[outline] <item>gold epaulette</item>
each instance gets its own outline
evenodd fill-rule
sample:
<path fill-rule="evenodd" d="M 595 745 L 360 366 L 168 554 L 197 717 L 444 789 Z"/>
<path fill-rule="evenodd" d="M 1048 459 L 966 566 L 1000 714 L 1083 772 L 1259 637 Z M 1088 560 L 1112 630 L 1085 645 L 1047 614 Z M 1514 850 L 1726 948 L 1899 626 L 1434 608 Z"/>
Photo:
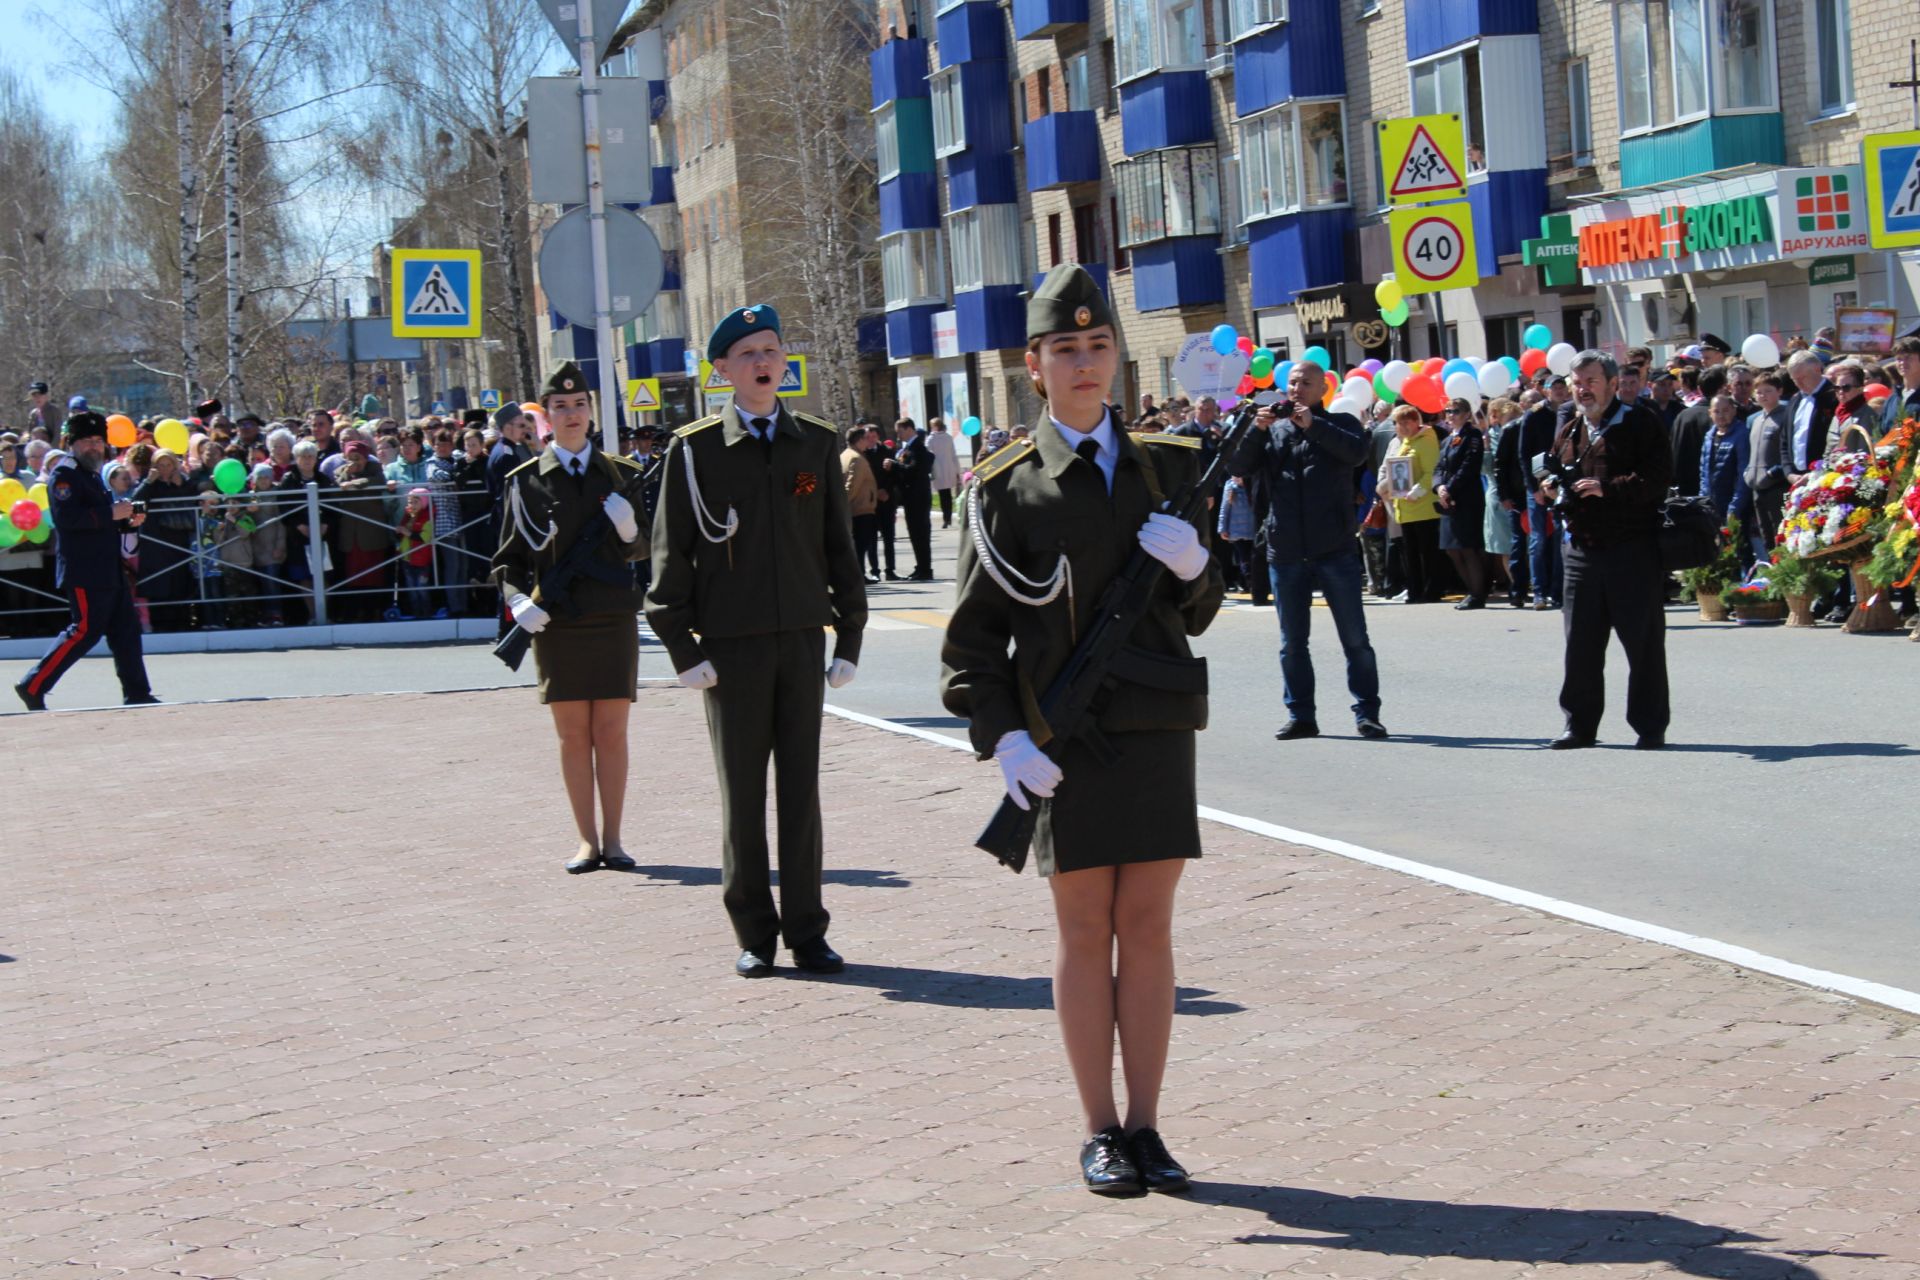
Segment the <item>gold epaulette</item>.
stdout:
<path fill-rule="evenodd" d="M 713 415 L 696 421 L 676 430 L 674 433 L 677 437 L 686 438 L 700 431 L 720 423 L 723 419 L 718 415 Z"/>
<path fill-rule="evenodd" d="M 1136 440 L 1147 443 L 1169 445 L 1196 450 L 1201 448 L 1201 441 L 1195 437 L 1159 432 L 1136 435 Z"/>
<path fill-rule="evenodd" d="M 824 430 L 838 437 L 840 433 L 838 428 L 831 423 L 819 417 L 803 412 L 793 412 L 790 416 Z"/>
<path fill-rule="evenodd" d="M 507 473 L 507 478 L 511 478 L 533 466 L 539 462 L 541 455 L 537 453 L 534 457 L 520 464 Z"/>
<path fill-rule="evenodd" d="M 973 475 L 977 484 L 986 482 L 1033 452 L 1036 447 L 1031 438 L 1011 443 L 974 468 Z"/>
<path fill-rule="evenodd" d="M 615 462 L 637 471 L 644 470 L 637 461 L 623 454 L 602 454 Z"/>

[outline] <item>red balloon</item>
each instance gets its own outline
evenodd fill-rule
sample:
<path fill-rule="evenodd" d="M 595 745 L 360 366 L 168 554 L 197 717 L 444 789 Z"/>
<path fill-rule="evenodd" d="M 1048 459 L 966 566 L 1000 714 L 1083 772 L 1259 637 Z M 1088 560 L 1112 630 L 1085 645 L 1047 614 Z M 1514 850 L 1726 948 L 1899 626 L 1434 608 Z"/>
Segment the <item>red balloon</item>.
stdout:
<path fill-rule="evenodd" d="M 1442 372 L 1446 363 L 1445 359 L 1438 357 L 1434 357 L 1426 360 L 1425 372 L 1429 375 L 1437 378 Z"/>
<path fill-rule="evenodd" d="M 33 531 L 40 525 L 43 514 L 39 506 L 29 499 L 22 499 L 14 504 L 9 513 L 9 517 L 14 527 L 24 533 Z"/>
<path fill-rule="evenodd" d="M 1532 377 L 1547 365 L 1546 352 L 1535 349 L 1528 349 L 1519 360 L 1523 376 Z"/>
<path fill-rule="evenodd" d="M 1244 374 L 1237 387 L 1237 395 L 1242 398 L 1249 396 L 1257 389 L 1253 377 Z"/>
<path fill-rule="evenodd" d="M 1255 348 L 1253 340 L 1249 336 L 1242 335 L 1237 339 L 1236 348 L 1240 354 L 1251 356 Z"/>
<path fill-rule="evenodd" d="M 1432 376 L 1423 373 L 1407 379 L 1400 393 L 1400 398 L 1426 413 L 1438 413 L 1446 407 L 1447 399 L 1443 388 Z"/>
<path fill-rule="evenodd" d="M 1357 377 L 1371 383 L 1371 375 L 1356 367 L 1348 371 L 1340 380 L 1341 386 L 1347 381 Z"/>
<path fill-rule="evenodd" d="M 1890 388 L 1883 384 L 1877 383 L 1872 383 L 1865 386 L 1863 390 L 1864 394 L 1868 399 L 1889 397 L 1890 393 Z"/>

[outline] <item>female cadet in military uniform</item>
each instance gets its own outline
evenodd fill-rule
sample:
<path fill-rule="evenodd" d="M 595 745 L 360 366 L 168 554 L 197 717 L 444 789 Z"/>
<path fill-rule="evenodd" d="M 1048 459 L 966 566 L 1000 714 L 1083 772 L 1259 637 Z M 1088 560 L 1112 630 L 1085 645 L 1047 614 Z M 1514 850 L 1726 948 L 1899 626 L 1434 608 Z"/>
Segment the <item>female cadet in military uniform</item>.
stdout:
<path fill-rule="evenodd" d="M 1027 307 L 1028 371 L 1049 412 L 1031 432 L 976 469 L 963 517 L 957 600 L 942 649 L 945 705 L 968 720 L 975 750 L 999 762 L 1008 794 L 1020 807 L 1040 803 L 1034 846 L 1038 869 L 1049 878 L 1059 931 L 1054 983 L 1055 1007 L 1090 1135 L 1079 1155 L 1087 1188 L 1105 1196 L 1187 1189 L 1187 1175 L 1164 1146 L 1155 1126 L 1175 1001 L 1170 918 L 1184 860 L 1200 856 L 1195 784 L 1195 733 L 1205 722 L 1204 666 L 1186 644 L 1210 623 L 1225 593 L 1204 541 L 1205 529 L 1159 510 L 1199 474 L 1198 439 L 1158 435 L 1129 436 L 1106 400 L 1120 356 L 1106 297 L 1082 267 L 1055 266 Z M 1064 663 L 1109 581 L 1139 545 L 1167 565 L 1154 606 L 1132 637 L 1133 646 L 1183 678 L 1163 681 L 1185 692 L 1121 682 L 1097 720 L 1119 763 L 1104 768 L 1082 741 L 1053 742 L 1037 700 Z M 1117 1026 L 1127 1097 L 1125 1124 L 1116 1107 L 1111 1053 Z"/>
<path fill-rule="evenodd" d="M 554 433 L 549 447 L 506 475 L 503 496 L 506 505 L 501 544 L 493 559 L 493 576 L 516 623 L 531 635 L 540 700 L 549 706 L 560 742 L 562 774 L 581 844 L 565 869 L 579 874 L 601 865 L 624 870 L 636 866 L 619 843 L 628 767 L 627 722 L 637 685 L 638 637 L 636 614 L 643 601 L 633 565 L 648 556 L 651 542 L 637 515 L 643 474 L 631 461 L 597 449 L 591 438 L 593 403 L 584 374 L 570 361 L 554 370 L 540 398 Z M 602 509 L 612 523 L 600 536 L 600 549 L 572 579 L 562 603 L 543 598 L 539 583 Z M 594 799 L 597 779 L 601 822 L 596 831 Z"/>

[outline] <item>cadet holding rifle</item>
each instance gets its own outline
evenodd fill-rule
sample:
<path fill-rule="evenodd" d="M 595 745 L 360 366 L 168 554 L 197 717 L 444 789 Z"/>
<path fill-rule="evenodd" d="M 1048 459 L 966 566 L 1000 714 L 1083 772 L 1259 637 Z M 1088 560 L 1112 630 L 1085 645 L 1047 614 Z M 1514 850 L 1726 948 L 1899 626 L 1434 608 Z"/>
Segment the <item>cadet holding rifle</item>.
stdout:
<path fill-rule="evenodd" d="M 957 601 L 942 649 L 945 706 L 967 720 L 979 758 L 998 760 L 1011 803 L 1039 806 L 1034 848 L 1041 874 L 1049 878 L 1059 931 L 1053 998 L 1089 1133 L 1079 1155 L 1087 1189 L 1106 1196 L 1185 1190 L 1188 1177 L 1159 1138 L 1157 1111 L 1175 1001 L 1170 917 L 1185 859 L 1199 857 L 1194 736 L 1206 719 L 1205 668 L 1186 643 L 1211 623 L 1225 592 L 1205 544 L 1205 524 L 1167 512 L 1170 502 L 1192 492 L 1201 471 L 1199 440 L 1165 435 L 1128 436 L 1106 399 L 1119 363 L 1118 339 L 1107 300 L 1085 269 L 1065 263 L 1054 268 L 1029 302 L 1027 367 L 1050 416 L 978 469 L 964 506 Z M 1125 577 L 1151 590 L 1117 660 L 1097 675 L 1106 682 L 1093 708 L 1094 729 L 1047 722 L 1041 700 L 1087 639 L 1099 636 L 1109 584 Z M 1117 1027 L 1128 1104 L 1124 1125 L 1114 1097 L 1112 1053 Z M 1136 547 L 1157 562 L 1151 575 L 1137 575 Z"/>
<path fill-rule="evenodd" d="M 638 645 L 637 613 L 643 600 L 634 565 L 648 555 L 650 538 L 639 522 L 641 471 L 633 462 L 598 449 L 592 441 L 593 403 L 584 374 L 569 360 L 552 373 L 539 397 L 553 430 L 552 442 L 540 455 L 507 473 L 503 495 L 506 506 L 502 541 L 493 559 L 494 576 L 518 632 L 531 636 L 541 702 L 549 706 L 560 742 L 562 774 L 581 843 L 565 869 L 576 874 L 603 866 L 623 870 L 636 866 L 619 842 L 628 767 L 627 722 L 637 685 Z M 601 824 L 595 825 L 596 780 Z"/>

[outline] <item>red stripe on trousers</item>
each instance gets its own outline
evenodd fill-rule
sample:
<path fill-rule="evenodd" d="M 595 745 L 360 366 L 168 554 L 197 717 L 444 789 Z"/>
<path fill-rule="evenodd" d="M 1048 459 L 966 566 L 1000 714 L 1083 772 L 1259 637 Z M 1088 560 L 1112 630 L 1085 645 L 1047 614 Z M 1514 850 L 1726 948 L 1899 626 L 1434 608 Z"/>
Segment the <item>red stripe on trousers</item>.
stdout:
<path fill-rule="evenodd" d="M 80 614 L 76 629 L 41 665 L 33 680 L 29 683 L 29 692 L 39 696 L 48 677 L 65 659 L 66 655 L 89 631 L 89 607 L 85 590 L 76 586 L 75 592 Z"/>

